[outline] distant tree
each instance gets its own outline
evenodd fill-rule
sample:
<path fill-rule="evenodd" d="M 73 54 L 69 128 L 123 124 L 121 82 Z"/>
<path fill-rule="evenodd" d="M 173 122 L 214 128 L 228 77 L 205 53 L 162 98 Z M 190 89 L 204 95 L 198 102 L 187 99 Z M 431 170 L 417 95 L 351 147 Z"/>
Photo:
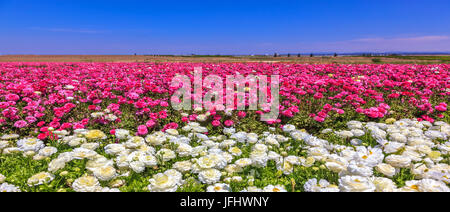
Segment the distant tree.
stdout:
<path fill-rule="evenodd" d="M 334 53 L 334 57 L 337 57 L 339 55 L 336 53 Z"/>
<path fill-rule="evenodd" d="M 301 57 L 301 56 L 300 52 L 297 56 L 297 57 Z"/>
<path fill-rule="evenodd" d="M 278 57 L 278 53 L 274 53 L 274 57 Z"/>
<path fill-rule="evenodd" d="M 289 52 L 287 56 L 288 57 L 290 57 L 291 56 Z"/>
<path fill-rule="evenodd" d="M 314 57 L 314 56 L 311 52 L 310 57 Z"/>

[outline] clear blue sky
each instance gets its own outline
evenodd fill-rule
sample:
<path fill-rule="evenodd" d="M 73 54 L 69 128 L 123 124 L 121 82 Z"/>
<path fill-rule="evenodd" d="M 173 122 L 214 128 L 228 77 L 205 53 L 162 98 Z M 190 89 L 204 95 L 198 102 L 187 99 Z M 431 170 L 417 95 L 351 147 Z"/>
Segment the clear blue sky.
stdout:
<path fill-rule="evenodd" d="M 173 1 L 167 0 L 151 1 L 79 0 L 75 1 L 67 0 L 50 1 L 42 0 L 0 0 L 0 54 L 188 54 L 248 54 L 314 52 L 349 52 L 372 51 L 378 52 L 395 51 L 431 51 L 450 52 L 450 0 L 299 0 L 295 1 L 283 0 L 270 1 L 266 0 L 247 1 L 243 0 Z"/>

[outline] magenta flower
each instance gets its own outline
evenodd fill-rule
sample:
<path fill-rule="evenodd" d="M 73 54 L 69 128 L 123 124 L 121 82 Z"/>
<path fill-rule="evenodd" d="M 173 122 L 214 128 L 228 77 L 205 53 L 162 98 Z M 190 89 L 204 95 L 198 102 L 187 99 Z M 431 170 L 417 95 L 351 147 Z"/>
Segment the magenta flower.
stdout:
<path fill-rule="evenodd" d="M 18 120 L 20 121 L 16 121 L 14 124 L 15 127 L 18 128 L 23 128 L 27 126 L 27 122 L 23 120 Z"/>
<path fill-rule="evenodd" d="M 225 126 L 230 127 L 234 125 L 234 122 L 231 120 L 226 120 L 224 123 Z"/>
<path fill-rule="evenodd" d="M 139 125 L 141 126 L 138 126 L 137 130 L 137 134 L 140 135 L 147 135 L 148 133 L 148 131 L 147 126 L 143 125 Z"/>

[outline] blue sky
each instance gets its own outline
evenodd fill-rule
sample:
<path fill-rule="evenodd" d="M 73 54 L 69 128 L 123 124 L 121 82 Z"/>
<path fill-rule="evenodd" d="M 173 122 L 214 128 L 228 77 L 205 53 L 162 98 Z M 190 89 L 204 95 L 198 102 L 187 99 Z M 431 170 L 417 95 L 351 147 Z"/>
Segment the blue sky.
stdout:
<path fill-rule="evenodd" d="M 331 52 L 356 52 L 367 51 L 376 52 L 399 51 L 450 52 L 450 0 L 299 0 L 295 1 L 283 0 L 270 1 L 266 0 L 251 1 L 239 0 L 216 1 L 212 0 L 204 1 L 139 1 L 135 0 L 121 1 L 84 0 L 70 1 L 0 0 L 0 54 L 188 54 L 243 54 Z"/>

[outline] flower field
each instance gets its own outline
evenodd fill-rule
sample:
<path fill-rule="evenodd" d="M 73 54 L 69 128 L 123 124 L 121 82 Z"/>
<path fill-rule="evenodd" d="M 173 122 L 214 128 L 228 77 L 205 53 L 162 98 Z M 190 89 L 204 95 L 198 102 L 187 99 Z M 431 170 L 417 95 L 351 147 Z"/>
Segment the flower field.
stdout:
<path fill-rule="evenodd" d="M 412 191 L 450 191 L 450 114 L 448 110 L 450 95 L 450 65 L 346 65 L 338 64 L 316 65 L 272 63 L 0 63 L 0 191 L 13 192 L 114 192 L 118 191 L 129 192 L 228 192 L 282 192 L 287 191 L 328 192 L 367 191 L 371 192 Z M 255 110 L 210 110 L 195 108 L 189 111 L 177 111 L 171 105 L 171 98 L 178 88 L 171 85 L 172 78 L 181 75 L 187 76 L 193 81 L 195 67 L 201 67 L 204 76 L 213 74 L 225 78 L 230 75 L 279 75 L 279 117 L 275 120 L 261 121 L 260 116 L 268 112 L 267 108 L 259 107 Z M 203 97 L 210 86 L 203 86 Z"/>

